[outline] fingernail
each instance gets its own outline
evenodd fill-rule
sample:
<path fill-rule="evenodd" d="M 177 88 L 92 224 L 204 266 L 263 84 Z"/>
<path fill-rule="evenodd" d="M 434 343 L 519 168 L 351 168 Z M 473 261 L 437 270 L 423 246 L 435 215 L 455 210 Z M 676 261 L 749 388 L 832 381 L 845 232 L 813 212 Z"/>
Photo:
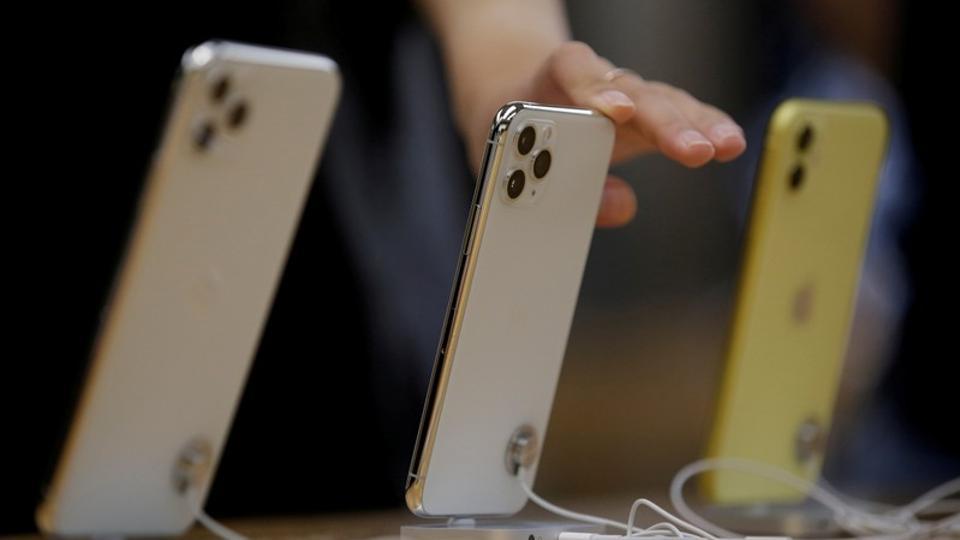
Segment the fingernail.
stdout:
<path fill-rule="evenodd" d="M 726 139 L 735 137 L 742 138 L 743 134 L 742 129 L 733 124 L 727 123 L 723 123 L 715 126 L 711 129 L 711 133 L 714 138 L 721 141 Z"/>
<path fill-rule="evenodd" d="M 624 93 L 616 90 L 606 90 L 599 94 L 600 100 L 610 107 L 633 107 L 634 105 L 633 101 Z"/>
<path fill-rule="evenodd" d="M 684 130 L 679 136 L 679 138 L 684 147 L 689 148 L 702 145 L 712 146 L 712 143 L 699 132 L 694 130 Z"/>

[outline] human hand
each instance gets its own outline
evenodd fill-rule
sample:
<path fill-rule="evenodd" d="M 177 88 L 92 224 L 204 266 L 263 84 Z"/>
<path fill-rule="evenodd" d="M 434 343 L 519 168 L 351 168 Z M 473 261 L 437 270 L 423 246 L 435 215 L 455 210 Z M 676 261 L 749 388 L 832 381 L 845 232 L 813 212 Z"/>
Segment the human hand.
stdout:
<path fill-rule="evenodd" d="M 569 41 L 556 47 L 530 79 L 513 86 L 492 92 L 472 94 L 485 102 L 481 104 L 470 104 L 474 114 L 468 115 L 466 132 L 472 136 L 485 137 L 489 127 L 489 118 L 504 102 L 517 99 L 560 105 L 572 105 L 596 109 L 608 116 L 616 125 L 616 138 L 611 162 L 618 163 L 646 153 L 657 152 L 688 167 L 699 167 L 713 160 L 726 162 L 742 154 L 746 146 L 743 131 L 727 114 L 698 100 L 685 91 L 664 83 L 645 80 L 633 72 L 617 68 L 584 43 Z M 601 227 L 615 227 L 625 225 L 635 216 L 637 204 L 635 194 L 629 184 L 620 177 L 608 175 L 596 224 Z M 475 166 L 479 165 L 481 145 L 470 144 L 471 158 Z"/>

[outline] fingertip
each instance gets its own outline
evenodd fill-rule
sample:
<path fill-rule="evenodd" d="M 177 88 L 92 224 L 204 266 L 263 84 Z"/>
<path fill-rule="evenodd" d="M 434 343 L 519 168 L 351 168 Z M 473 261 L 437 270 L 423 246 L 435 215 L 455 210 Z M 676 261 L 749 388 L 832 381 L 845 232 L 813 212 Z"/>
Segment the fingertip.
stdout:
<path fill-rule="evenodd" d="M 682 132 L 675 136 L 671 142 L 672 149 L 663 149 L 664 153 L 669 157 L 679 162 L 688 167 L 694 168 L 702 166 L 712 160 L 716 154 L 716 149 L 711 141 L 698 131 L 690 129 Z"/>
<path fill-rule="evenodd" d="M 721 162 L 729 162 L 741 156 L 745 151 L 747 146 L 745 139 L 738 139 L 740 140 L 725 141 L 722 146 L 717 147 L 715 159 Z"/>
<path fill-rule="evenodd" d="M 716 149 L 715 159 L 722 162 L 726 162 L 736 158 L 744 152 L 746 148 L 746 140 L 742 130 L 738 125 L 727 123 L 723 123 L 713 127 L 710 131 L 710 137 Z"/>

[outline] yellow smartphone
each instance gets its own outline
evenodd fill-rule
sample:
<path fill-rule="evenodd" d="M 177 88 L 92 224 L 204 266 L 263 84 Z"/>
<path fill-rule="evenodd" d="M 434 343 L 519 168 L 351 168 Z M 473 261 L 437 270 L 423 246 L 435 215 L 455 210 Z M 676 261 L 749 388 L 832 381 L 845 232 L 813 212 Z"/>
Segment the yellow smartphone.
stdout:
<path fill-rule="evenodd" d="M 812 481 L 818 478 L 849 334 L 860 272 L 868 237 L 878 176 L 887 144 L 888 128 L 885 113 L 874 104 L 791 99 L 776 108 L 768 125 L 754 193 L 726 357 L 725 371 L 708 456 L 744 458 L 775 465 Z M 707 474 L 700 485 L 707 499 L 714 504 L 785 503 L 800 501 L 805 496 L 785 486 L 736 472 L 717 471 Z"/>

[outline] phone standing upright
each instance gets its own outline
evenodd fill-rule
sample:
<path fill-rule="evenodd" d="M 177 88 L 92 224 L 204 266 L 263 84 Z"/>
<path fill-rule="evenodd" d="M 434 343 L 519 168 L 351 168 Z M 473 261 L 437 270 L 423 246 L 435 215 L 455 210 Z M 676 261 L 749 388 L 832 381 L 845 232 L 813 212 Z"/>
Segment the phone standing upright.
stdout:
<path fill-rule="evenodd" d="M 812 481 L 819 475 L 854 309 L 857 288 L 873 211 L 876 185 L 889 135 L 884 112 L 873 104 L 792 99 L 779 105 L 769 123 L 756 183 L 726 359 L 725 373 L 708 453 L 710 457 L 746 458 L 774 465 Z M 718 471 L 707 474 L 702 485 L 709 500 L 721 504 L 800 501 L 805 496 L 789 487 L 732 471 Z"/>
<path fill-rule="evenodd" d="M 463 247 L 407 483 L 406 498 L 409 508 L 419 516 L 503 516 L 517 513 L 527 501 L 516 474 L 532 483 L 546 429 L 615 138 L 612 121 L 592 110 L 513 102 L 503 107 L 495 116 L 470 212 Z M 526 465 L 518 471 L 518 459 Z"/>
<path fill-rule="evenodd" d="M 316 55 L 223 42 L 208 42 L 187 51 L 161 142 L 142 193 L 138 214 L 101 325 L 75 418 L 36 521 L 44 532 L 59 535 L 175 535 L 187 529 L 205 498 L 255 351 L 337 102 L 340 83 L 335 62 Z"/>

